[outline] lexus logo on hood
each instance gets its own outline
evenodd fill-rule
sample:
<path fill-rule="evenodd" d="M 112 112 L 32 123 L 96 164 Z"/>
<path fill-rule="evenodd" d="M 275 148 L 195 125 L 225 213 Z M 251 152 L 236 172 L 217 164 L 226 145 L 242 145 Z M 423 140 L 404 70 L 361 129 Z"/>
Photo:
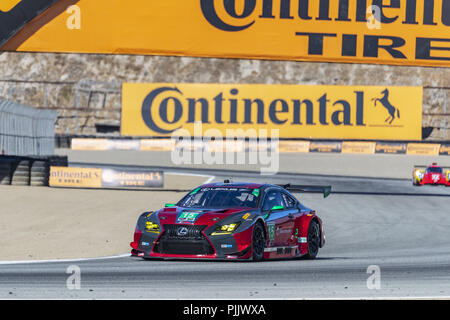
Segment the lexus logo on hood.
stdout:
<path fill-rule="evenodd" d="M 177 231 L 177 235 L 180 236 L 186 236 L 188 232 L 188 229 L 185 227 L 180 227 Z"/>

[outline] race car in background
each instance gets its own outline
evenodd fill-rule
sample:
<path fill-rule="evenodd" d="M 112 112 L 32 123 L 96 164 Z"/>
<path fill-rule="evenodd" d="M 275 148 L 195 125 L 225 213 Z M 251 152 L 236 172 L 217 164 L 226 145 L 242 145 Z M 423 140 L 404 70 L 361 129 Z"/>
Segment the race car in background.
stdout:
<path fill-rule="evenodd" d="M 304 257 L 314 259 L 325 242 L 325 237 L 321 219 L 317 216 L 315 211 L 306 207 L 297 200 L 291 192 L 320 192 L 326 197 L 331 193 L 331 187 L 327 186 L 278 185 L 251 183 L 234 183 L 226 179 L 223 183 L 205 184 L 191 191 L 175 204 L 166 204 L 162 210 L 145 212 L 139 217 L 134 235 L 134 241 L 130 243 L 132 248 L 131 255 L 145 258 L 163 258 L 241 260 L 259 261 L 263 259 Z"/>
<path fill-rule="evenodd" d="M 450 168 L 446 168 L 439 166 L 436 162 L 427 167 L 423 166 L 415 166 L 413 170 L 413 185 L 417 186 L 430 185 L 441 185 L 450 186 Z"/>

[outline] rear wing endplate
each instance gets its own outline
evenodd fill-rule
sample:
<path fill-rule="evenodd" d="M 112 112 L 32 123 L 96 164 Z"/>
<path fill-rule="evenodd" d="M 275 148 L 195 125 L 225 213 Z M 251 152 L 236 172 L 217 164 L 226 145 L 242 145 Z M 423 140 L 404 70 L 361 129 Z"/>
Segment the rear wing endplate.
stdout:
<path fill-rule="evenodd" d="M 323 193 L 324 197 L 325 198 L 329 196 L 331 192 L 331 186 L 319 186 L 303 185 L 286 184 L 282 185 L 277 185 L 287 190 L 288 191 L 295 192 L 316 193 Z"/>

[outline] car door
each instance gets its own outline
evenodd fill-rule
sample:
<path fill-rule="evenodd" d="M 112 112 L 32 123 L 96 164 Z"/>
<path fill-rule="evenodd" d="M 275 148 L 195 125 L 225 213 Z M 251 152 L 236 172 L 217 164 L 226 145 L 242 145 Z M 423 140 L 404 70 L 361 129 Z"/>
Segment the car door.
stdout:
<path fill-rule="evenodd" d="M 276 189 L 266 191 L 262 207 L 262 211 L 268 215 L 266 221 L 270 247 L 279 247 L 287 245 L 292 234 L 294 224 L 294 220 L 288 216 L 289 210 L 286 209 L 286 204 L 280 191 Z M 272 207 L 282 207 L 282 209 L 271 211 Z"/>
<path fill-rule="evenodd" d="M 296 236 L 298 236 L 298 231 L 295 230 L 296 226 L 298 227 L 301 215 L 301 211 L 298 207 L 297 202 L 291 195 L 285 192 L 282 192 L 282 196 L 285 203 L 285 209 L 287 217 L 288 218 L 285 224 L 285 229 L 290 231 L 286 231 L 286 240 L 288 245 L 293 245 L 297 244 Z"/>

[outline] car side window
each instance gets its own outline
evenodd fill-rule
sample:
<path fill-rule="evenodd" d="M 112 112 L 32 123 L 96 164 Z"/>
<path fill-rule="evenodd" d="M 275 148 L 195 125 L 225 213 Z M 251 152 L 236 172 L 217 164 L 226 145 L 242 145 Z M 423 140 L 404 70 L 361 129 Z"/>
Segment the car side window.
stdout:
<path fill-rule="evenodd" d="M 286 204 L 286 208 L 294 208 L 296 203 L 296 202 L 292 197 L 285 193 L 282 194 L 283 198 L 283 199 Z"/>
<path fill-rule="evenodd" d="M 275 206 L 281 206 L 285 207 L 286 206 L 283 199 L 281 192 L 280 192 L 276 190 L 272 190 L 267 193 L 264 199 L 262 210 L 264 211 L 268 211 L 269 210 Z"/>

